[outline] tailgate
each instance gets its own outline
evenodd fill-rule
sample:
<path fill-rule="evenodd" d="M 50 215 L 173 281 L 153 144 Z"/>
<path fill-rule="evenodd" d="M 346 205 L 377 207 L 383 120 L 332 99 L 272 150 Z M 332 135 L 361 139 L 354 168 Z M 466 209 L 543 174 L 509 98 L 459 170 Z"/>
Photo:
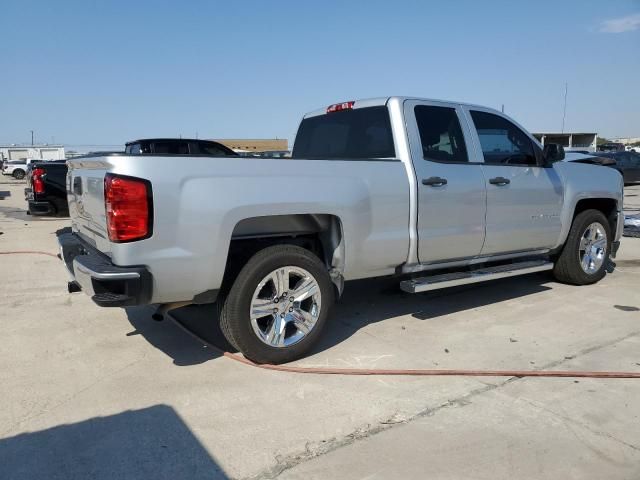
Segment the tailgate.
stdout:
<path fill-rule="evenodd" d="M 67 175 L 67 193 L 72 230 L 80 234 L 82 238 L 102 252 L 111 255 L 111 244 L 108 238 L 106 226 L 106 217 L 104 199 L 104 178 L 110 166 L 105 157 L 86 157 L 67 161 L 69 168 Z"/>

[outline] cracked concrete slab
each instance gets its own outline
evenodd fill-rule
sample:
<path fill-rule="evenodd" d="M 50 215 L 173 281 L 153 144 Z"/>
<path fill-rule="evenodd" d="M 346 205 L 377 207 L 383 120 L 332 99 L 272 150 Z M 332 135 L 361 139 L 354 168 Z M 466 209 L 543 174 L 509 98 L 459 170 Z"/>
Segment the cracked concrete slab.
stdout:
<path fill-rule="evenodd" d="M 530 479 L 576 479 L 593 478 L 622 479 L 637 478 L 640 474 L 640 452 L 603 434 L 550 412 L 526 399 L 505 395 L 503 389 L 496 389 L 476 396 L 464 404 L 441 409 L 432 415 L 393 429 L 297 466 L 278 475 L 279 479 L 339 478 L 344 479 L 425 478 L 457 479 L 462 478 L 485 479 L 507 478 Z M 537 397 L 544 402 L 544 392 Z"/>

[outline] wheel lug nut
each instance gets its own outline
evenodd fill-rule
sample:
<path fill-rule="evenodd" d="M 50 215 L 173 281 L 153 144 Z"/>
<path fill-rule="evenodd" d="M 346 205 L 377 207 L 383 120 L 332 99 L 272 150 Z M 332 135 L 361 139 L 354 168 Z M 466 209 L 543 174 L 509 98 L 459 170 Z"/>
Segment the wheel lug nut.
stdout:
<path fill-rule="evenodd" d="M 273 311 L 273 313 L 277 313 L 278 312 L 278 308 L 274 308 Z"/>
<path fill-rule="evenodd" d="M 289 308 L 289 312 L 293 312 L 293 308 Z"/>
<path fill-rule="evenodd" d="M 292 302 L 294 301 L 294 297 L 293 296 L 289 298 L 289 301 Z"/>
<path fill-rule="evenodd" d="M 278 303 L 279 302 L 279 298 L 275 298 L 273 301 L 274 303 Z"/>

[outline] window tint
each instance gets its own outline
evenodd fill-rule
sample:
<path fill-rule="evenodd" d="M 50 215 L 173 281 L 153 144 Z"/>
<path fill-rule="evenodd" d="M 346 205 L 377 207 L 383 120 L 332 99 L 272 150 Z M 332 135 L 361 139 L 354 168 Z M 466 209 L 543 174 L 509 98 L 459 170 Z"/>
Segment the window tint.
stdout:
<path fill-rule="evenodd" d="M 185 155 L 189 153 L 188 144 L 187 142 L 171 141 L 164 142 L 154 142 L 154 153 L 159 154 L 178 154 Z"/>
<path fill-rule="evenodd" d="M 480 139 L 485 163 L 490 164 L 525 165 L 536 165 L 536 159 L 532 142 L 526 134 L 512 123 L 497 115 L 476 111 L 471 111 L 471 115 Z"/>
<path fill-rule="evenodd" d="M 140 144 L 139 143 L 135 143 L 135 144 L 128 145 L 126 148 L 125 153 L 130 154 L 140 154 L 141 152 Z"/>
<path fill-rule="evenodd" d="M 428 160 L 447 162 L 467 162 L 468 158 L 463 135 L 457 115 L 454 108 L 431 106 L 416 106 L 414 110 L 422 146 L 423 157 Z"/>
<path fill-rule="evenodd" d="M 348 159 L 365 158 L 395 158 L 395 153 L 388 111 L 385 105 L 351 110 L 344 110 L 304 119 L 300 125 L 293 148 L 292 156 L 298 158 Z"/>
<path fill-rule="evenodd" d="M 212 143 L 198 142 L 192 144 L 192 148 L 193 152 L 204 155 L 221 156 L 236 156 L 235 152 L 220 144 L 211 142 Z"/>

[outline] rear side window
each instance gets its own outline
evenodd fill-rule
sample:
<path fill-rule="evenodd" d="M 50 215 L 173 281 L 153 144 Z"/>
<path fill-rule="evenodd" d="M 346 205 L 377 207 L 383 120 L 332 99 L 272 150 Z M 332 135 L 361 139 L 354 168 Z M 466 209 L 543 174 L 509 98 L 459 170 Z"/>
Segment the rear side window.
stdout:
<path fill-rule="evenodd" d="M 420 105 L 415 107 L 414 111 L 421 140 L 423 159 L 441 162 L 468 162 L 468 156 L 461 127 L 454 108 Z"/>
<path fill-rule="evenodd" d="M 140 154 L 141 152 L 141 147 L 139 143 L 135 143 L 133 144 L 127 145 L 125 152 L 125 153 L 130 154 Z"/>
<path fill-rule="evenodd" d="M 165 142 L 153 142 L 154 150 L 154 154 L 174 154 L 185 155 L 189 154 L 188 142 L 170 141 Z"/>
<path fill-rule="evenodd" d="M 536 165 L 536 159 L 532 141 L 522 130 L 512 123 L 500 116 L 480 111 L 471 111 L 471 115 L 478 134 L 482 149 L 485 164 L 514 165 Z"/>
<path fill-rule="evenodd" d="M 192 144 L 192 153 L 200 154 L 204 155 L 221 156 L 236 156 L 235 152 L 231 150 L 220 144 L 199 142 Z"/>
<path fill-rule="evenodd" d="M 358 109 L 339 111 L 304 119 L 300 125 L 293 148 L 292 157 L 298 158 L 323 159 L 360 159 L 395 158 L 395 152 L 388 110 L 385 105 Z"/>

